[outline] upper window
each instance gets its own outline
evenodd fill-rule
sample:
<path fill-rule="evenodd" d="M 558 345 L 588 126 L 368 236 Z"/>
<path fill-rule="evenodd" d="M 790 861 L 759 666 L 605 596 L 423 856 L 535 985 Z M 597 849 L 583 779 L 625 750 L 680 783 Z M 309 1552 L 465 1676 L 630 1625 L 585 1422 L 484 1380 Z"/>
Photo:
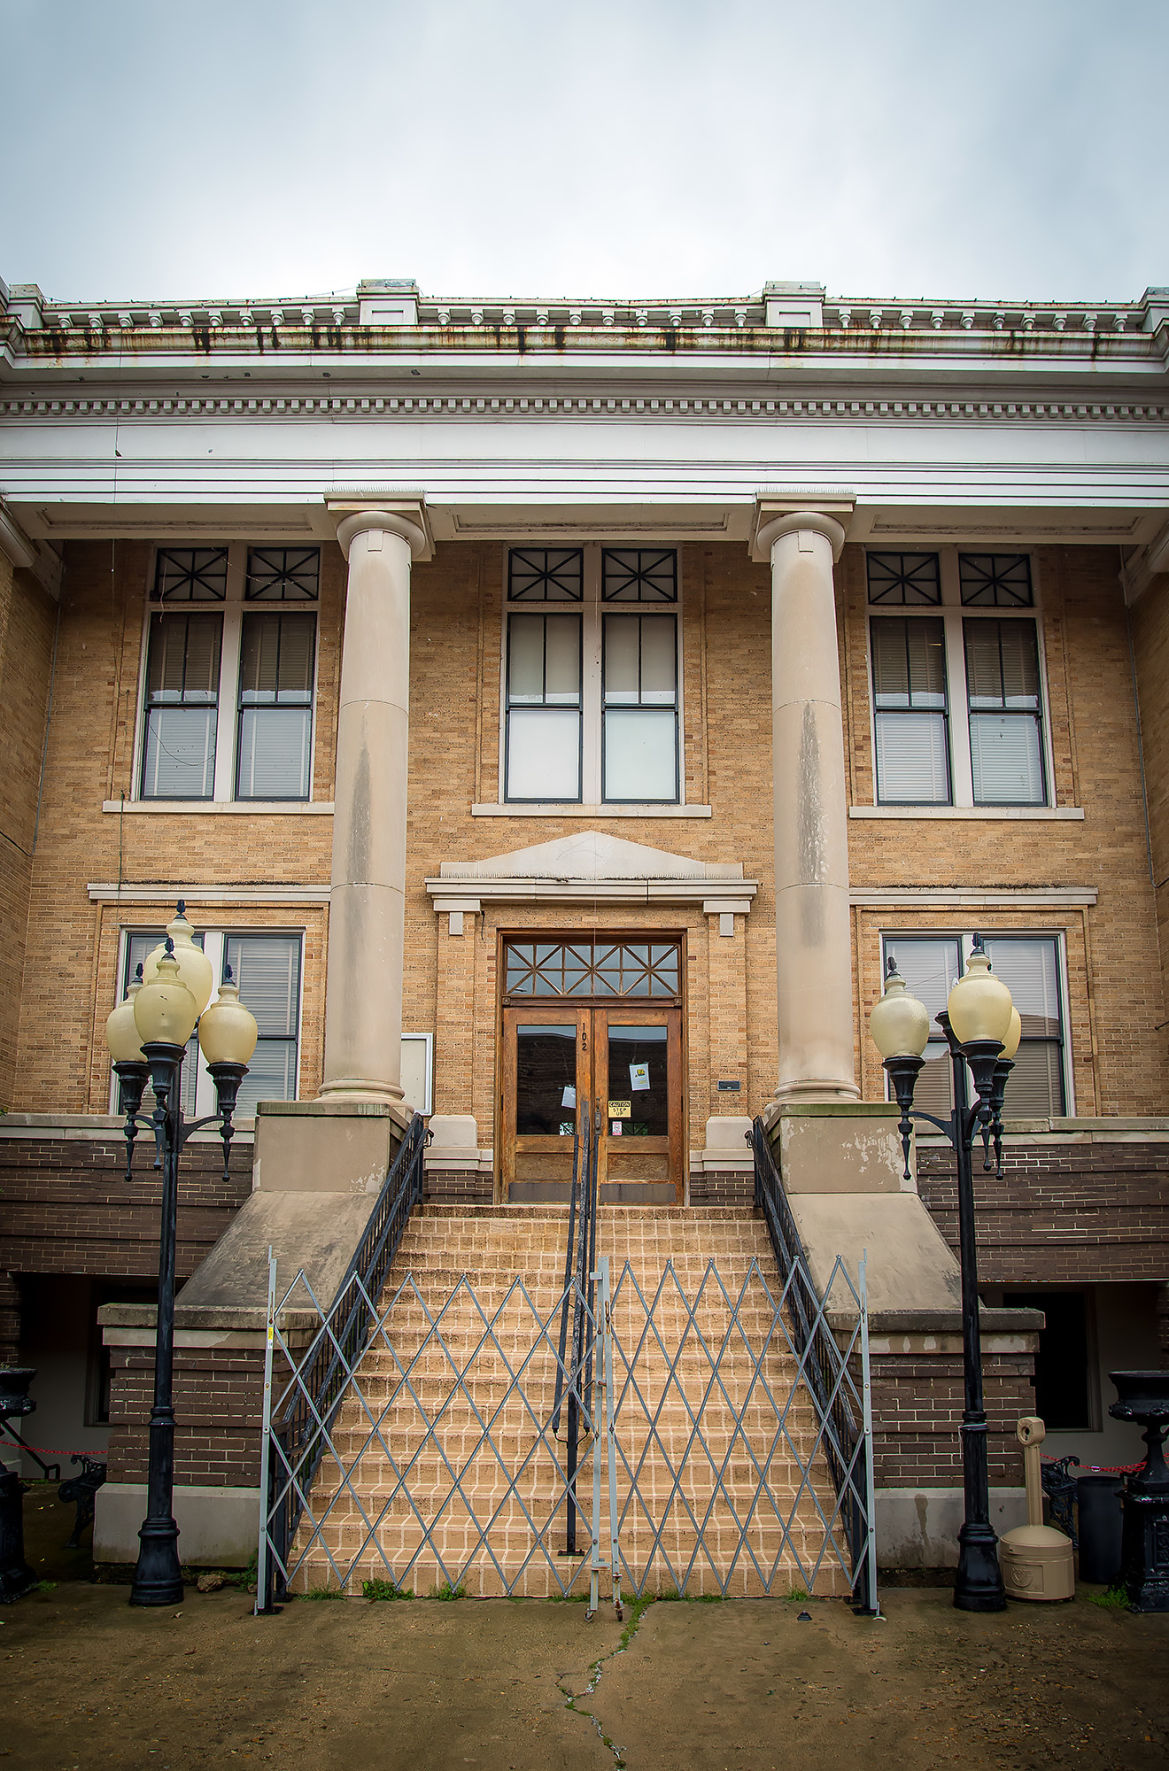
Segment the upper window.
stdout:
<path fill-rule="evenodd" d="M 301 975 L 301 935 L 260 932 L 227 933 L 215 930 L 199 930 L 194 939 L 206 951 L 215 979 L 222 978 L 224 965 L 230 965 L 242 999 L 256 1018 L 259 1034 L 255 1051 L 240 1087 L 237 1110 L 240 1115 L 253 1114 L 257 1101 L 297 1098 Z M 188 1045 L 182 1076 L 182 1107 L 189 1118 L 215 1111 L 215 1086 L 206 1068 L 195 1031 Z M 164 937 L 164 930 L 129 932 L 124 947 L 122 997 L 138 967 Z"/>
<path fill-rule="evenodd" d="M 512 549 L 509 554 L 504 697 L 504 798 L 514 802 L 676 802 L 680 797 L 679 748 L 680 710 L 677 556 L 673 549 L 585 549 Z"/>
<path fill-rule="evenodd" d="M 1066 1113 L 1065 1018 L 1062 1003 L 1059 942 L 1056 936 L 984 934 L 984 944 L 993 968 L 1009 988 L 1022 1022 L 1022 1036 L 1005 1095 L 1005 1112 L 1012 1117 L 1058 1117 Z M 884 939 L 884 960 L 893 956 L 910 992 L 924 1003 L 930 1016 L 930 1038 L 923 1055 L 926 1061 L 915 1090 L 915 1104 L 929 1112 L 949 1113 L 952 1102 L 950 1063 L 946 1041 L 934 1018 L 945 1006 L 951 986 L 964 969 L 972 944 L 972 935 L 887 935 Z"/>
<path fill-rule="evenodd" d="M 1029 556 L 1019 554 L 871 553 L 867 557 L 877 794 L 879 804 L 1022 806 L 1049 803 L 1039 647 Z"/>
<path fill-rule="evenodd" d="M 307 800 L 310 792 L 319 554 L 318 548 L 229 548 L 158 549 L 147 642 L 139 791 L 143 799 Z"/>

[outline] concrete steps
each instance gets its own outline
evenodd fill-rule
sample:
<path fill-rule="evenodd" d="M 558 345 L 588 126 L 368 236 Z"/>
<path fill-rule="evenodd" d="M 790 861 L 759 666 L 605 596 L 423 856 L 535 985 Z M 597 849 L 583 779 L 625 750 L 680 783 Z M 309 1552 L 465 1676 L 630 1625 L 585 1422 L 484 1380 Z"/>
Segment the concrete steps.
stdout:
<path fill-rule="evenodd" d="M 292 1590 L 339 1584 L 330 1554 L 352 1592 L 367 1578 L 391 1578 L 421 1593 L 455 1580 L 472 1596 L 553 1594 L 579 1566 L 564 1557 L 566 1408 L 556 1441 L 551 1434 L 567 1213 L 556 1207 L 477 1208 L 430 1206 L 413 1216 L 383 1297 L 392 1349 L 374 1348 L 334 1422 L 332 1454 L 321 1464 L 294 1553 L 306 1552 Z M 809 1401 L 798 1395 L 780 1433 L 777 1419 L 794 1381 L 794 1365 L 753 1262 L 777 1302 L 780 1284 L 763 1224 L 748 1209 L 601 1207 L 596 1253 L 609 1255 L 614 1295 L 620 1544 L 627 1567 L 639 1575 L 651 1563 L 651 1590 L 719 1591 L 737 1559 L 729 1591 L 745 1597 L 765 1591 L 735 1523 L 746 1521 L 753 1559 L 765 1572 L 778 1563 L 773 1592 L 805 1587 L 825 1538 L 812 1496 L 794 1500 L 809 1460 L 822 1507 L 831 1513 L 833 1492 L 822 1459 L 815 1459 L 816 1425 Z M 591 1449 L 582 1431 L 577 1546 L 588 1548 L 592 1490 Z M 843 1577 L 826 1558 L 816 1593 L 843 1592 Z M 602 1538 L 607 1552 L 607 1487 L 603 1487 Z M 761 1475 L 775 1502 L 759 1494 Z"/>

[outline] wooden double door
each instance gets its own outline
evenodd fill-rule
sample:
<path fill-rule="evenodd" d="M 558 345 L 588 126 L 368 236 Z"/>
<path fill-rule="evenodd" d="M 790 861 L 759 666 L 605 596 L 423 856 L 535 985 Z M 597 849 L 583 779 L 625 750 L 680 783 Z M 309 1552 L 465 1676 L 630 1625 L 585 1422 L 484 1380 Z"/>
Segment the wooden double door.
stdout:
<path fill-rule="evenodd" d="M 501 1116 L 503 1195 L 514 1202 L 566 1201 L 572 1175 L 573 1141 L 587 1111 L 599 1109 L 598 1184 L 601 1203 L 675 1203 L 684 1199 L 684 1157 L 681 1013 L 679 1006 L 623 1002 L 599 1006 L 545 1000 L 503 1008 Z"/>

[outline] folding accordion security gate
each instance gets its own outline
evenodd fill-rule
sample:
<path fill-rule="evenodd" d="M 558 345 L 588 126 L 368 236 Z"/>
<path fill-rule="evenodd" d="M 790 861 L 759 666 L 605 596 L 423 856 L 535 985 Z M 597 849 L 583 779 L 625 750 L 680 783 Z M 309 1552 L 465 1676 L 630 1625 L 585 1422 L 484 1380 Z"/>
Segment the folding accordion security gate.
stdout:
<path fill-rule="evenodd" d="M 303 1273 L 278 1295 L 274 1263 L 270 1277 L 257 1610 L 289 1593 L 327 1586 L 359 1595 L 370 1581 L 403 1593 L 589 1596 L 594 1611 L 605 1585 L 619 1608 L 622 1591 L 742 1596 L 803 1592 L 846 1595 L 867 1611 L 876 1608 L 868 1348 L 863 1265 L 855 1285 L 839 1262 L 811 1321 L 807 1272 L 765 1273 L 757 1260 L 732 1288 L 709 1262 L 698 1286 L 684 1287 L 668 1262 L 650 1289 L 628 1263 L 613 1276 L 602 1257 L 587 1288 L 575 1275 L 553 1300 L 536 1300 L 521 1277 L 487 1303 L 465 1275 L 440 1299 L 424 1296 L 411 1273 L 362 1304 L 367 1326 L 355 1345 L 334 1310 L 320 1305 Z M 569 1403 L 577 1410 L 579 1453 L 572 1467 L 565 1451 Z M 567 1315 L 582 1327 L 567 1340 L 559 1331 Z M 582 1554 L 564 1553 L 574 1535 Z"/>

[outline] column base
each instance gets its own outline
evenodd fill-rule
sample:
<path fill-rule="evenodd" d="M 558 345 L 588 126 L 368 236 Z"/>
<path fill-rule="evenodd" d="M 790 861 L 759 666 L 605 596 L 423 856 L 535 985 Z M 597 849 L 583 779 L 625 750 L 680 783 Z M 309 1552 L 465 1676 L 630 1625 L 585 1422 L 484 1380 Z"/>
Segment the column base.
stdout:
<path fill-rule="evenodd" d="M 319 1091 L 317 1099 L 323 1101 L 366 1102 L 399 1105 L 404 1101 L 404 1092 L 400 1086 L 363 1079 L 344 1078 L 324 1083 Z"/>
<path fill-rule="evenodd" d="M 915 1190 L 902 1181 L 903 1157 L 897 1130 L 898 1110 L 894 1104 L 864 1103 L 850 1099 L 824 1100 L 771 1100 L 763 1111 L 763 1123 L 771 1139 L 787 1193 L 898 1193 Z"/>
<path fill-rule="evenodd" d="M 778 1084 L 769 1104 L 779 1106 L 792 1102 L 820 1102 L 855 1101 L 860 1099 L 860 1090 L 856 1083 L 841 1079 L 814 1078 Z"/>
<path fill-rule="evenodd" d="M 358 1193 L 378 1192 L 411 1114 L 401 1099 L 351 1097 L 337 1093 L 308 1102 L 261 1102 L 256 1119 L 253 1173 L 253 1189 L 299 1192 Z"/>

